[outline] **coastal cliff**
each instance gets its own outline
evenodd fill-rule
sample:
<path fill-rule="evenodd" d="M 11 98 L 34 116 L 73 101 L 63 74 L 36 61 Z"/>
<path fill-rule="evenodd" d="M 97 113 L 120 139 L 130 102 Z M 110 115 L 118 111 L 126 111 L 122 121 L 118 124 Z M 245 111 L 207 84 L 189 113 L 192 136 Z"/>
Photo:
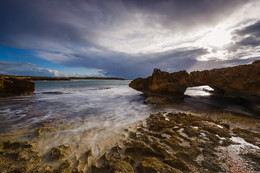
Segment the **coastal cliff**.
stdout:
<path fill-rule="evenodd" d="M 0 97 L 5 97 L 9 96 L 22 95 L 32 94 L 34 91 L 35 85 L 34 83 L 29 81 L 25 79 L 19 79 L 12 77 L 0 76 Z"/>
<path fill-rule="evenodd" d="M 132 88 L 142 92 L 149 98 L 146 100 L 155 102 L 159 100 L 159 103 L 162 99 L 172 99 L 182 97 L 187 88 L 196 86 L 207 85 L 214 89 L 215 93 L 222 94 L 223 96 L 234 97 L 239 97 L 259 101 L 260 91 L 260 59 L 248 65 L 243 65 L 232 67 L 225 68 L 191 72 L 190 74 L 185 71 L 181 71 L 172 73 L 164 72 L 158 69 L 154 69 L 152 76 L 145 78 L 138 78 L 132 81 L 129 85 Z"/>

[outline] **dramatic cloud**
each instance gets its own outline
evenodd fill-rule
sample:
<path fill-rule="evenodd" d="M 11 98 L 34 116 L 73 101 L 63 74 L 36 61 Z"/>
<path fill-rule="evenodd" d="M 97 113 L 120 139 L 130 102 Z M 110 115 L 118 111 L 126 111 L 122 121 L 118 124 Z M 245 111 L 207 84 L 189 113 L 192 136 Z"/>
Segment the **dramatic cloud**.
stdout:
<path fill-rule="evenodd" d="M 241 29 L 235 31 L 234 34 L 234 38 L 236 41 L 233 48 L 236 50 L 238 49 L 242 49 L 250 47 L 254 47 L 252 48 L 259 47 L 260 45 L 260 21 L 258 21 L 254 23 Z"/>
<path fill-rule="evenodd" d="M 259 30 L 260 2 L 256 0 L 220 0 L 216 1 L 208 0 L 146 0 L 115 0 L 107 1 L 85 0 L 74 1 L 70 0 L 57 0 L 47 1 L 35 0 L 31 1 L 25 0 L 14 1 L 2 0 L 0 8 L 0 46 L 12 47 L 22 49 L 28 49 L 33 51 L 37 57 L 70 67 L 82 67 L 99 69 L 98 75 L 105 75 L 132 78 L 150 75 L 154 67 L 169 71 L 196 69 L 202 69 L 212 68 L 212 63 L 222 67 L 229 64 L 236 65 L 242 63 L 244 59 L 252 60 L 260 57 L 259 43 L 260 37 Z"/>

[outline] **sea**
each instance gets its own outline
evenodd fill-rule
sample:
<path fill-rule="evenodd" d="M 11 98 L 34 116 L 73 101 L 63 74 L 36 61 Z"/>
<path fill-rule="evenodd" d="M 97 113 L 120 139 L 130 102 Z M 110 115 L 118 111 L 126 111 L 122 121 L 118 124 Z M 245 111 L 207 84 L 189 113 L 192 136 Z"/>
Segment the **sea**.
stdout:
<path fill-rule="evenodd" d="M 185 93 L 186 96 L 181 100 L 165 105 L 154 105 L 144 104 L 145 96 L 140 92 L 133 89 L 128 86 L 131 80 L 72 80 L 70 81 L 35 81 L 35 92 L 31 95 L 2 98 L 0 98 L 0 137 L 15 140 L 29 140 L 35 142 L 42 152 L 47 154 L 52 147 L 63 144 L 69 144 L 78 149 L 74 151 L 76 155 L 88 150 L 92 148 L 94 155 L 97 156 L 108 148 L 119 142 L 118 139 L 127 138 L 128 132 L 132 130 L 152 113 L 163 111 L 172 112 L 205 113 L 229 113 L 238 114 L 244 116 L 255 116 L 245 106 L 238 101 L 211 97 L 211 88 L 207 86 L 188 88 Z M 38 136 L 34 134 L 42 127 L 42 135 Z"/>

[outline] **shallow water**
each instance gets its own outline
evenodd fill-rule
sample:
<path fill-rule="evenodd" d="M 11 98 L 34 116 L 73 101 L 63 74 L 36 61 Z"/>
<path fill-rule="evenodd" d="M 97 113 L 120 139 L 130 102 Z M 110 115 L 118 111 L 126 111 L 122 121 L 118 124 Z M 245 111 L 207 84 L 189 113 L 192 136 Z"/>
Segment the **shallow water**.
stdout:
<path fill-rule="evenodd" d="M 47 153 L 53 147 L 62 144 L 70 144 L 77 148 L 79 153 L 90 148 L 94 149 L 94 154 L 104 151 L 106 147 L 112 145 L 117 142 L 118 136 L 122 134 L 123 129 L 127 128 L 132 125 L 148 116 L 152 109 L 147 105 L 142 104 L 143 98 L 140 93 L 128 87 L 130 81 L 108 80 L 76 80 L 72 81 L 42 81 L 36 82 L 36 89 L 35 94 L 27 96 L 12 97 L 0 99 L 0 132 L 16 131 L 21 132 L 23 128 L 29 127 L 30 131 L 25 131 L 13 139 L 24 139 L 28 133 L 32 133 L 40 127 L 43 121 L 47 129 L 40 138 L 32 139 L 37 141 L 38 146 L 43 153 Z M 14 132 L 14 135 L 19 134 Z"/>
<path fill-rule="evenodd" d="M 9 133 L 9 137 L 14 135 L 14 139 L 23 139 L 28 140 L 30 135 L 41 126 L 46 126 L 45 130 L 40 138 L 30 139 L 35 141 L 43 153 L 48 153 L 52 147 L 62 144 L 72 144 L 76 149 L 74 155 L 92 148 L 95 154 L 102 152 L 108 147 L 118 142 L 118 136 L 124 136 L 124 130 L 149 116 L 150 113 L 167 110 L 168 111 L 205 112 L 238 112 L 245 115 L 252 115 L 244 106 L 233 100 L 224 100 L 212 99 L 209 92 L 205 92 L 206 86 L 194 88 L 189 88 L 186 93 L 193 97 L 186 97 L 182 100 L 165 107 L 142 104 L 145 98 L 140 93 L 128 87 L 130 80 L 73 80 L 71 81 L 36 81 L 36 90 L 33 95 L 4 98 L 0 98 L 0 134 Z"/>
<path fill-rule="evenodd" d="M 82 122 L 93 116 L 98 117 L 108 118 L 112 121 L 122 121 L 121 123 L 138 119 L 144 115 L 148 109 L 148 106 L 142 104 L 142 98 L 138 92 L 128 87 L 129 81 L 90 81 L 85 80 L 83 81 L 53 81 L 55 82 L 44 81 L 36 82 L 36 90 L 34 95 L 5 98 L 0 100 L 1 130 L 11 130 L 32 125 L 39 122 L 51 120 L 54 124 L 56 120 L 66 120 L 70 122 Z"/>

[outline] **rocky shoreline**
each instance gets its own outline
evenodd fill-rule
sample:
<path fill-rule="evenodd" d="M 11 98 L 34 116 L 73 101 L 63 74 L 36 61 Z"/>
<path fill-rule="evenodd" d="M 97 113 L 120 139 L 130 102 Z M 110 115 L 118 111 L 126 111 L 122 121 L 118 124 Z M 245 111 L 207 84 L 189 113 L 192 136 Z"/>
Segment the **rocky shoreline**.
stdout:
<path fill-rule="evenodd" d="M 260 60 L 252 62 L 252 64 L 236 66 L 232 67 L 216 69 L 201 71 L 196 71 L 189 73 L 185 71 L 181 71 L 172 73 L 165 72 L 158 69 L 154 69 L 153 74 L 146 78 L 138 78 L 132 81 L 129 85 L 132 88 L 142 92 L 148 98 L 144 101 L 147 103 L 163 104 L 178 99 L 183 98 L 185 92 L 188 87 L 192 87 L 204 85 L 208 85 L 215 90 L 212 94 L 229 98 L 234 98 L 243 100 L 251 103 L 258 113 L 260 112 L 259 106 L 260 102 Z"/>
<path fill-rule="evenodd" d="M 106 172 L 123 173 L 153 173 L 162 172 L 166 173 L 195 172 L 256 172 L 260 171 L 260 118 L 234 115 L 230 114 L 193 114 L 177 112 L 160 112 L 152 114 L 133 128 L 125 128 L 117 138 L 118 143 L 111 146 L 105 146 L 108 139 L 104 139 L 102 144 L 104 149 L 96 148 L 87 147 L 78 142 L 56 143 L 46 148 L 48 151 L 43 153 L 39 144 L 58 132 L 67 129 L 66 125 L 60 127 L 51 125 L 44 121 L 34 125 L 34 127 L 29 126 L 27 131 L 24 129 L 20 129 L 0 134 L 0 172 L 7 173 L 13 172 L 18 173 L 40 172 L 59 173 L 102 173 Z M 151 77 L 144 79 L 136 79 L 129 85 L 133 88 L 143 92 L 147 96 L 146 103 L 168 103 L 172 99 L 180 99 L 187 87 L 207 84 L 214 88 L 216 93 L 226 97 L 245 99 L 257 105 L 259 100 L 259 70 L 260 60 L 253 63 L 254 64 L 207 71 L 189 73 L 182 71 L 170 74 L 156 69 Z M 17 78 L 2 76 L 0 78 L 0 97 L 29 94 L 33 93 L 34 89 L 34 83 L 25 78 Z M 26 138 L 10 138 L 20 133 L 23 134 L 26 131 Z M 87 136 L 87 132 L 83 135 Z"/>
<path fill-rule="evenodd" d="M 105 152 L 101 157 L 95 158 L 91 149 L 87 149 L 80 157 L 70 157 L 74 149 L 73 144 L 62 144 L 52 148 L 47 157 L 49 162 L 43 162 L 41 154 L 33 142 L 25 141 L 1 141 L 0 150 L 0 171 L 4 173 L 9 172 L 87 172 L 99 173 L 104 172 L 138 172 L 136 173 L 156 172 L 253 172 L 260 171 L 260 135 L 259 131 L 260 125 L 260 121 L 246 117 L 240 117 L 240 119 L 233 115 L 223 115 L 221 119 L 218 117 L 222 115 L 193 115 L 184 113 L 170 113 L 163 112 L 155 114 L 151 114 L 148 118 L 138 125 L 135 130 L 125 129 L 127 136 L 121 138 L 119 143 Z M 40 133 L 45 133 L 43 129 Z M 41 138 L 41 135 L 36 137 Z"/>

